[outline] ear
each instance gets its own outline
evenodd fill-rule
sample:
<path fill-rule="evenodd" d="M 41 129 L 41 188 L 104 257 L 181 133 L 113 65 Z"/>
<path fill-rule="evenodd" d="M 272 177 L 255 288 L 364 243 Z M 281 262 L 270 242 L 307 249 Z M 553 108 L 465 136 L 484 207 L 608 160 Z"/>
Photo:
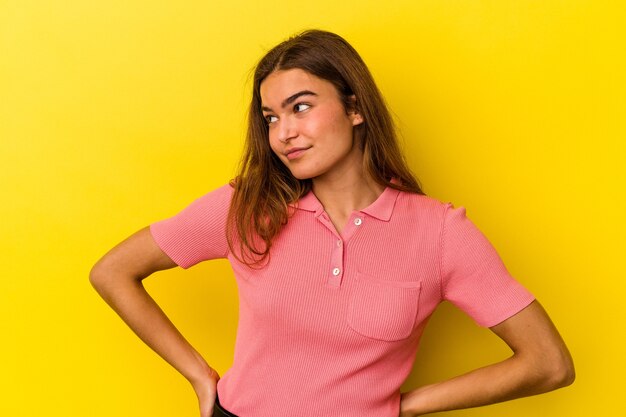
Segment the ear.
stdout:
<path fill-rule="evenodd" d="M 348 114 L 352 122 L 353 126 L 355 126 L 363 123 L 364 120 L 362 115 L 361 114 L 358 110 L 357 102 L 356 97 L 355 95 L 351 95 L 350 98 L 351 104 L 350 109 L 348 112 Z"/>

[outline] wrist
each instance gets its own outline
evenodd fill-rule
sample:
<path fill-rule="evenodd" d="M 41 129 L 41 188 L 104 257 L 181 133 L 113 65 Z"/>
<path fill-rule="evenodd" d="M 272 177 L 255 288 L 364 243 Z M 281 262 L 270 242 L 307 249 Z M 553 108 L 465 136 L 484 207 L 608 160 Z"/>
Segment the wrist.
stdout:
<path fill-rule="evenodd" d="M 401 394 L 401 402 L 400 417 L 418 417 L 429 413 L 423 402 L 424 395 L 423 394 L 424 387 L 423 387 L 410 391 Z"/>
<path fill-rule="evenodd" d="M 400 412 L 399 417 L 414 417 L 418 416 L 416 415 L 411 407 L 410 400 L 409 396 L 410 392 L 404 392 L 406 393 L 401 393 L 400 408 Z"/>
<path fill-rule="evenodd" d="M 201 371 L 194 374 L 186 378 L 194 388 L 199 387 L 205 387 L 208 385 L 215 385 L 220 378 L 220 376 L 217 371 L 210 367 L 211 366 L 206 365 Z"/>
<path fill-rule="evenodd" d="M 220 379 L 220 377 L 216 370 L 209 366 L 203 358 L 195 351 L 192 351 L 197 361 L 197 366 L 194 367 L 193 372 L 185 376 L 186 378 L 195 389 L 206 387 L 207 385 L 214 384 Z"/>

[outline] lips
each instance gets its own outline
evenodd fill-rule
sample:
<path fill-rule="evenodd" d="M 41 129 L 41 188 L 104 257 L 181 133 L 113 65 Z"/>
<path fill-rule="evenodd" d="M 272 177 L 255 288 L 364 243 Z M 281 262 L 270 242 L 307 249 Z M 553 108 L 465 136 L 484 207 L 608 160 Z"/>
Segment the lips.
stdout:
<path fill-rule="evenodd" d="M 310 147 L 296 147 L 288 149 L 285 153 L 285 154 L 290 161 L 299 157 L 306 152 L 306 150 L 310 149 L 312 147 L 308 146 Z"/>

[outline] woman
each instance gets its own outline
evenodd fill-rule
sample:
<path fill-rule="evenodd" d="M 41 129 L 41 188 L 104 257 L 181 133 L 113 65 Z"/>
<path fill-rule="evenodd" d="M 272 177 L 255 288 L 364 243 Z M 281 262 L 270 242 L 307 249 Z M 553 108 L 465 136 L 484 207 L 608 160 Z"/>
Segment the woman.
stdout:
<path fill-rule="evenodd" d="M 483 405 L 552 390 L 570 384 L 575 376 L 570 355 L 557 331 L 535 298 L 509 275 L 493 247 L 465 216 L 465 210 L 425 196 L 406 165 L 398 148 L 392 120 L 368 69 L 354 49 L 341 36 L 312 29 L 275 46 L 259 63 L 255 72 L 246 147 L 237 179 L 199 198 L 179 214 L 140 230 L 107 253 L 94 267 L 89 278 L 96 289 L 138 336 L 189 380 L 198 397 L 201 417 L 231 415 L 247 417 L 316 416 L 405 417 Z M 178 331 L 144 289 L 141 280 L 156 271 L 179 266 L 185 268 L 213 258 L 229 258 L 235 273 L 241 302 L 233 367 L 221 378 Z M 400 394 L 400 387 L 410 372 L 419 340 L 429 316 L 442 300 L 449 300 L 505 341 L 514 352 L 509 359 L 442 382 Z"/>

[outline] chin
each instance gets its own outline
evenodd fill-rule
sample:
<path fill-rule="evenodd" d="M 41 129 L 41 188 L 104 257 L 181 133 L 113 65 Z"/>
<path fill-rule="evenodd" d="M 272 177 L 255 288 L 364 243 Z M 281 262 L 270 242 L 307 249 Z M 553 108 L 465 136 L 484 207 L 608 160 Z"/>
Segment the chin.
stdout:
<path fill-rule="evenodd" d="M 306 180 L 314 178 L 314 176 L 310 175 L 306 175 L 301 173 L 297 173 L 292 171 L 292 176 L 299 180 Z"/>
<path fill-rule="evenodd" d="M 307 180 L 312 179 L 319 176 L 322 173 L 318 172 L 315 172 L 310 170 L 296 169 L 290 169 L 292 176 L 299 180 Z"/>

